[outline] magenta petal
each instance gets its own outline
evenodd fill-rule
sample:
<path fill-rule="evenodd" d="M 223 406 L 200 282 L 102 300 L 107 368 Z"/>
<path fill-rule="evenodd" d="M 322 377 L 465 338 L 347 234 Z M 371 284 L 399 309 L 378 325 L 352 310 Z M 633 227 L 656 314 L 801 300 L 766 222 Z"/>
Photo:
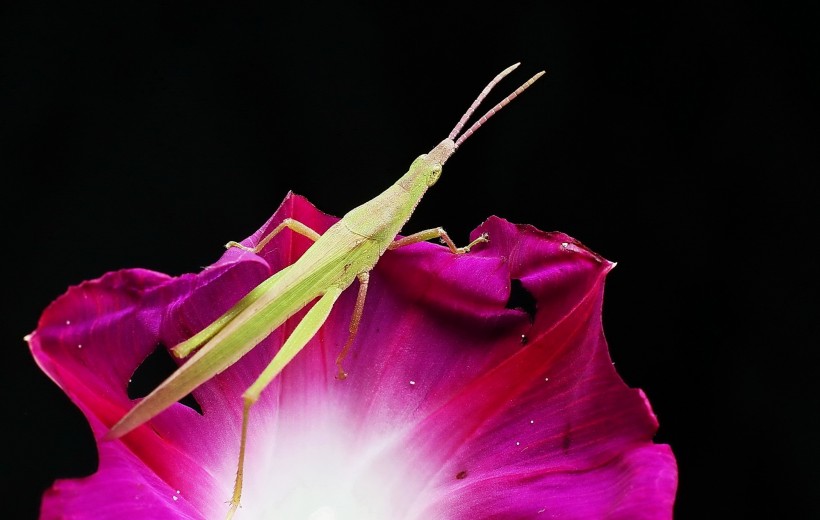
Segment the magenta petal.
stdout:
<path fill-rule="evenodd" d="M 36 332 L 30 339 L 31 348 L 39 364 L 66 392 L 85 414 L 98 438 L 133 405 L 126 395 L 127 383 L 136 367 L 164 340 L 161 332 L 167 328 L 165 312 L 215 283 L 230 287 L 241 282 L 231 275 L 240 268 L 228 269 L 218 267 L 207 271 L 198 277 L 188 276 L 172 279 L 164 275 L 143 270 L 128 270 L 110 273 L 99 279 L 73 288 L 45 311 Z M 96 504 L 101 507 L 110 500 L 110 508 L 128 510 L 127 504 L 118 501 L 124 496 L 131 497 L 137 516 L 147 508 L 167 506 L 173 494 L 191 480 L 197 481 L 196 487 L 186 487 L 186 498 L 192 498 L 203 510 L 213 496 L 222 493 L 221 484 L 210 475 L 207 457 L 200 456 L 208 444 L 207 440 L 189 452 L 145 428 L 120 442 L 103 442 L 99 444 L 100 470 L 94 477 L 75 483 L 61 482 L 44 498 L 43 515 L 56 507 L 71 510 L 85 511 L 88 492 L 98 493 L 103 502 Z M 178 405 L 164 413 L 153 426 L 160 431 L 164 420 L 179 424 L 178 431 L 190 430 L 191 421 L 198 414 L 185 406 Z M 129 486 L 119 485 L 126 483 L 129 467 L 134 477 Z M 109 492 L 99 490 L 100 485 L 113 488 Z M 199 440 L 199 432 L 188 441 Z M 246 270 L 254 264 L 249 263 L 241 268 Z M 166 490 L 159 489 L 164 479 Z M 213 507 L 223 509 L 218 501 Z"/>
<path fill-rule="evenodd" d="M 349 369 L 360 376 L 352 383 L 360 417 L 371 421 L 389 411 L 393 422 L 413 421 L 405 446 L 406 457 L 421 461 L 436 474 L 435 485 L 428 485 L 425 500 L 431 503 L 423 517 L 474 518 L 520 518 L 547 512 L 561 518 L 670 518 L 677 481 L 676 463 L 668 447 L 651 444 L 658 425 L 642 392 L 627 388 L 613 369 L 600 323 L 604 277 L 613 266 L 564 234 L 544 232 L 492 218 L 475 232 L 489 232 L 491 244 L 469 255 L 457 257 L 429 243 L 385 257 L 372 286 L 387 288 L 371 290 L 369 304 L 379 311 L 364 323 L 366 337 L 380 348 L 362 347 L 355 355 L 370 368 Z M 532 324 L 524 312 L 504 308 L 510 294 L 511 280 L 519 280 L 538 304 Z"/>
<path fill-rule="evenodd" d="M 668 447 L 652 443 L 658 425 L 644 394 L 623 384 L 611 364 L 600 321 L 604 280 L 612 265 L 567 236 L 491 218 L 474 233 L 488 232 L 492 242 L 460 257 L 440 246 L 425 242 L 387 253 L 373 272 L 360 332 L 345 366 L 351 377 L 336 381 L 334 360 L 346 338 L 356 289 L 344 293 L 321 331 L 270 386 L 252 411 L 245 493 L 239 515 L 282 510 L 297 495 L 311 492 L 299 482 L 319 482 L 328 501 L 326 490 L 349 486 L 357 500 L 381 505 L 391 512 L 374 518 L 527 518 L 531 517 L 670 519 L 677 481 L 676 461 Z M 233 249 L 202 273 L 174 278 L 144 270 L 119 271 L 73 288 L 47 309 L 29 343 L 38 362 L 84 412 L 98 437 L 131 406 L 124 390 L 133 371 L 158 344 L 172 345 L 201 329 L 264 278 L 296 259 L 310 245 L 306 238 L 286 232 L 269 244 L 259 256 Z M 105 510 L 146 517 L 222 517 L 233 484 L 241 413 L 240 395 L 269 361 L 295 323 L 293 319 L 229 369 L 195 391 L 204 415 L 177 404 L 120 441 L 100 442 L 100 471 L 90 478 L 58 482 L 43 499 L 43 518 L 68 514 L 106 518 Z M 300 197 L 289 196 L 268 223 L 245 243 L 254 243 L 288 215 L 322 232 L 335 221 Z M 534 316 L 508 304 L 512 290 L 517 287 L 534 301 Z"/>
<path fill-rule="evenodd" d="M 197 519 L 203 517 L 181 492 L 170 487 L 148 466 L 140 460 L 121 443 L 105 443 L 100 446 L 100 468 L 95 474 L 84 479 L 58 481 L 44 496 L 41 511 L 41 519 L 62 518 L 105 518 L 129 520 L 143 520 L 147 518 L 184 518 Z"/>

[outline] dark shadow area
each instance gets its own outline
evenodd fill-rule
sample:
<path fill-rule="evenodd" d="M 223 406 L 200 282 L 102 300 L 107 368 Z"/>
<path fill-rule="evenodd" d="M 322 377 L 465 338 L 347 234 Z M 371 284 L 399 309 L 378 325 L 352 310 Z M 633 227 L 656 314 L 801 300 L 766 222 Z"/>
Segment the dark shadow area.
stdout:
<path fill-rule="evenodd" d="M 522 282 L 518 279 L 512 279 L 509 298 L 505 306 L 508 309 L 514 309 L 522 311 L 528 315 L 530 323 L 533 323 L 537 308 L 535 297 L 524 287 Z"/>
<path fill-rule="evenodd" d="M 143 362 L 136 370 L 129 381 L 127 392 L 129 398 L 134 399 L 145 397 L 167 378 L 173 374 L 177 366 L 167 348 L 160 344 Z M 188 406 L 202 415 L 202 408 L 191 393 L 178 401 L 183 405 Z"/>

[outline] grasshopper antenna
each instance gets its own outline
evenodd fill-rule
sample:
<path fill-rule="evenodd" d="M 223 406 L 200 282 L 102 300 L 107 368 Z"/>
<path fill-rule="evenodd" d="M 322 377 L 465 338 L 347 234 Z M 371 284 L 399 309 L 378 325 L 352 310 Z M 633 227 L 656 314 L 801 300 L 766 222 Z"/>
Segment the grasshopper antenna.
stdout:
<path fill-rule="evenodd" d="M 461 118 L 447 138 L 455 142 L 453 152 L 471 135 L 487 121 L 491 117 L 514 99 L 542 76 L 546 71 L 540 71 L 504 99 L 489 110 L 478 120 L 469 127 L 463 134 L 459 135 L 462 129 L 477 108 L 495 86 L 506 76 L 519 66 L 520 62 L 507 68 L 500 73 L 486 86 Z"/>

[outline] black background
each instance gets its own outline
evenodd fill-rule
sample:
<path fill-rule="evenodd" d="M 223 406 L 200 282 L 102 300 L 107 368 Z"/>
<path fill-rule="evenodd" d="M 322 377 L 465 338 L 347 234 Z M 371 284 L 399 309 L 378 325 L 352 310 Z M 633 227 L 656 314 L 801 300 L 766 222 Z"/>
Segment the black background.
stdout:
<path fill-rule="evenodd" d="M 583 2 L 507 2 L 502 5 L 440 5 L 432 9 L 408 3 L 369 8 L 305 3 L 298 8 L 270 3 L 243 7 L 177 0 L 161 6 L 117 1 L 116 6 L 21 2 L 0 8 L 0 123 L 5 273 L 2 377 L 4 448 L 2 459 L 3 508 L 33 519 L 42 493 L 55 478 L 82 476 L 95 471 L 95 448 L 85 420 L 59 389 L 37 369 L 22 338 L 34 329 L 42 309 L 70 285 L 124 267 L 145 267 L 177 275 L 214 262 L 226 240 L 244 238 L 265 221 L 289 190 L 305 195 L 323 211 L 338 215 L 378 193 L 403 173 L 412 159 L 444 138 L 483 85 L 504 67 L 521 60 L 522 67 L 498 89 L 494 102 L 543 67 L 548 74 L 468 141 L 448 163 L 441 180 L 421 203 L 407 230 L 443 225 L 459 243 L 490 214 L 570 234 L 619 265 L 607 279 L 604 324 L 615 364 L 627 384 L 645 389 L 661 424 L 656 441 L 671 444 L 680 466 L 676 518 L 819 518 L 816 375 L 818 367 L 815 232 L 810 223 L 817 192 L 809 165 L 817 149 L 817 121 L 807 113 L 818 82 L 817 14 L 792 2 L 776 9 L 759 2 L 678 2 L 663 6 L 619 2 L 603 8 Z"/>

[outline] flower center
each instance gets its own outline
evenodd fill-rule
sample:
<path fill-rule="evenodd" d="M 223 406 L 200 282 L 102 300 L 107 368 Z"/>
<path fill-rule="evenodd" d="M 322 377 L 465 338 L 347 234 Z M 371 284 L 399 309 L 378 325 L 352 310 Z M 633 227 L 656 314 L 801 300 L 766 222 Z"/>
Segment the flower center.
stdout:
<path fill-rule="evenodd" d="M 311 514 L 308 520 L 337 520 L 336 512 L 331 508 L 326 506 L 322 506 Z"/>
<path fill-rule="evenodd" d="M 289 418 L 282 412 L 277 423 L 253 429 L 249 436 L 244 489 L 238 519 L 366 520 L 416 518 L 411 512 L 418 503 L 419 496 L 429 479 L 425 479 L 418 461 L 412 465 L 401 456 L 401 435 L 376 431 L 369 423 L 354 425 L 337 414 L 328 413 L 324 406 L 317 406 L 325 411 L 310 417 Z"/>

